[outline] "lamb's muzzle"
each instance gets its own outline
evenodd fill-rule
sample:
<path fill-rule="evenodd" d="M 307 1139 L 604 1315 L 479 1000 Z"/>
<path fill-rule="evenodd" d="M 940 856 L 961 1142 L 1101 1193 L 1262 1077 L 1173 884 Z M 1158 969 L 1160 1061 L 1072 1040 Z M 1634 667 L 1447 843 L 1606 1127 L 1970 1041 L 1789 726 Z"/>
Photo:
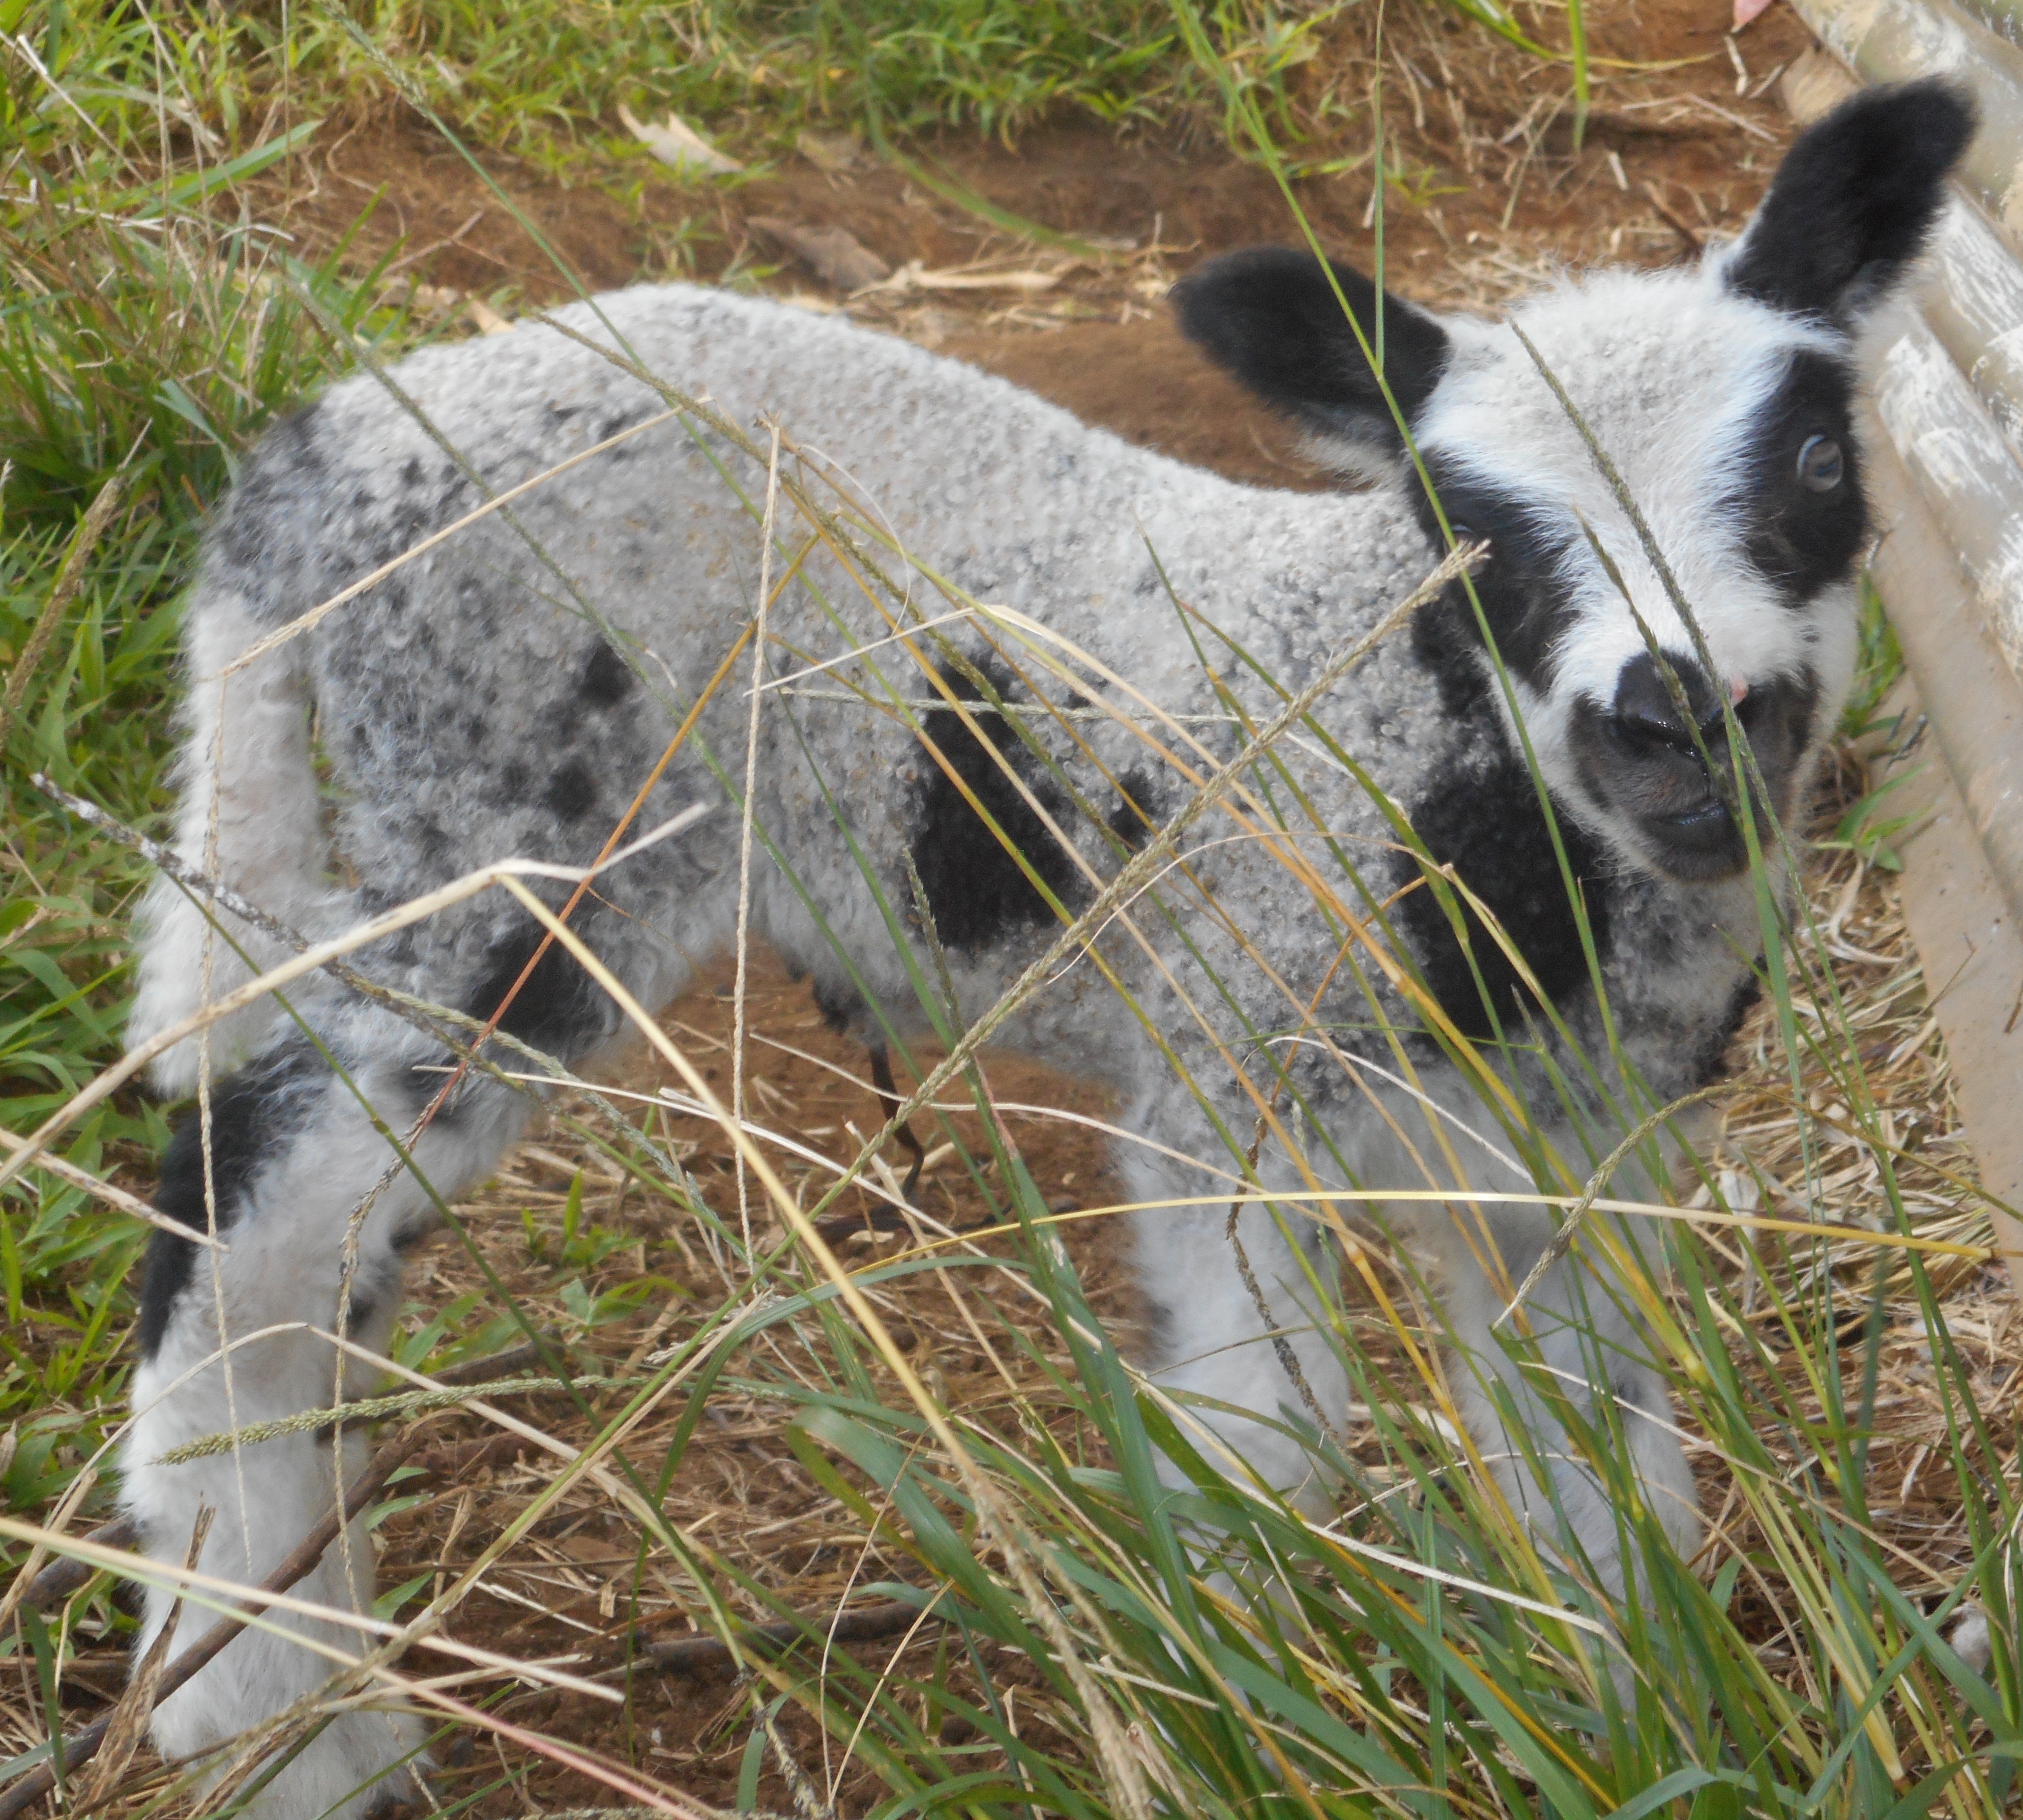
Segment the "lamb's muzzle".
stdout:
<path fill-rule="evenodd" d="M 1681 656 L 1665 660 L 1687 705 L 1683 714 L 1655 658 L 1646 655 L 1625 665 L 1612 702 L 1605 711 L 1582 702 L 1575 710 L 1571 729 L 1574 747 L 1588 793 L 1633 826 L 1648 863 L 1681 882 L 1704 883 L 1734 876 L 1748 866 L 1748 844 L 1735 817 L 1743 799 L 1751 803 L 1760 844 L 1774 841 L 1773 826 L 1788 820 L 1814 744 L 1819 693 L 1815 683 L 1775 678 L 1725 702 L 1693 659 Z M 1738 766 L 1728 723 L 1729 711 L 1754 762 Z"/>

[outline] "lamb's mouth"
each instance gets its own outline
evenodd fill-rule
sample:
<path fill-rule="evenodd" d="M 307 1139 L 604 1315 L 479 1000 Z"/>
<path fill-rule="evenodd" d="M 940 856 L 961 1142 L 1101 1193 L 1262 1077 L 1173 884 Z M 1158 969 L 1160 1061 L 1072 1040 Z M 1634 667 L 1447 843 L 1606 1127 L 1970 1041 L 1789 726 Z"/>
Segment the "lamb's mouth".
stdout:
<path fill-rule="evenodd" d="M 1748 850 L 1726 806 L 1711 792 L 1704 801 L 1682 811 L 1636 817 L 1650 857 L 1663 872 L 1682 882 L 1710 883 L 1728 878 L 1747 868 Z"/>
<path fill-rule="evenodd" d="M 1625 664 L 1612 700 L 1603 704 L 1582 699 L 1574 710 L 1569 740 L 1583 786 L 1597 806 L 1633 832 L 1633 844 L 1647 864 L 1681 883 L 1710 883 L 1732 877 L 1747 868 L 1750 848 L 1732 801 L 1737 780 L 1731 736 L 1737 731 L 1747 743 L 1747 788 L 1760 845 L 1772 839 L 1772 820 L 1788 817 L 1804 771 L 1819 699 L 1817 685 L 1808 672 L 1791 679 L 1774 677 L 1718 693 L 1692 659 L 1670 659 L 1673 677 L 1665 677 L 1648 656 Z"/>

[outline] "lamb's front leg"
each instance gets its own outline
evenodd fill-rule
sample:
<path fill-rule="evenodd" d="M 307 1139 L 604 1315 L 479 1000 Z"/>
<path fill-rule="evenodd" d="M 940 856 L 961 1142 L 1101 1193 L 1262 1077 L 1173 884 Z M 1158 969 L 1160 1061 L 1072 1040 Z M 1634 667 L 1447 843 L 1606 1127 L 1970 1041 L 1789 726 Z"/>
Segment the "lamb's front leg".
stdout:
<path fill-rule="evenodd" d="M 1198 1399 L 1187 1415 L 1205 1431 L 1203 1455 L 1234 1479 L 1253 1475 L 1316 1521 L 1333 1515 L 1335 1489 L 1292 1430 L 1315 1425 L 1308 1395 L 1328 1427 L 1338 1427 L 1347 1403 L 1347 1378 L 1325 1331 L 1325 1288 L 1333 1283 L 1333 1252 L 1320 1233 L 1307 1225 L 1282 1228 L 1271 1208 L 1253 1204 L 1242 1210 L 1232 1244 L 1226 1208 L 1151 1209 L 1133 1218 L 1136 1279 L 1150 1305 L 1151 1374 L 1161 1386 Z M 1176 1187 L 1163 1178 L 1133 1182 L 1135 1197 L 1149 1201 L 1175 1195 Z M 1256 1288 L 1245 1283 L 1236 1247 L 1240 1244 Z M 1215 1188 L 1212 1179 L 1190 1176 L 1189 1186 Z M 1179 1483 L 1177 1470 L 1162 1462 L 1162 1475 Z M 1286 1366 L 1289 1358 L 1305 1383 L 1304 1391 Z"/>
<path fill-rule="evenodd" d="M 1669 1391 L 1652 1357 L 1650 1337 L 1628 1311 L 1625 1288 L 1597 1259 L 1600 1233 L 1591 1233 L 1580 1255 L 1560 1255 L 1524 1297 L 1517 1315 L 1502 1321 L 1513 1288 L 1524 1283 L 1552 1242 L 1555 1226 L 1545 1208 L 1498 1208 L 1480 1227 L 1472 1209 L 1457 1207 L 1434 1223 L 1443 1256 L 1445 1311 L 1458 1353 L 1450 1372 L 1457 1400 L 1472 1434 L 1511 1504 L 1552 1544 L 1569 1551 L 1576 1571 L 1591 1571 L 1612 1598 L 1636 1584 L 1635 1562 L 1622 1559 L 1622 1540 L 1628 1532 L 1586 1445 L 1568 1433 L 1557 1410 L 1564 1405 L 1604 1447 L 1612 1428 L 1622 1434 L 1644 1500 L 1681 1555 L 1696 1548 L 1701 1526 L 1693 1479 L 1677 1433 Z"/>
<path fill-rule="evenodd" d="M 363 1464 L 368 1437 L 350 1428 L 338 1460 L 327 1430 L 254 1442 L 181 1464 L 163 1464 L 163 1455 L 205 1437 L 329 1405 L 337 1384 L 336 1350 L 309 1329 L 335 1328 L 347 1227 L 393 1155 L 355 1095 L 305 1039 L 280 1043 L 218 1087 L 212 1098 L 207 1170 L 196 1111 L 186 1115 L 166 1157 L 157 1202 L 165 1213 L 199 1230 L 207 1225 L 207 1176 L 226 1251 L 215 1251 L 157 1233 L 146 1261 L 133 1431 L 125 1452 L 125 1497 L 151 1559 L 181 1568 L 203 1508 L 214 1513 L 199 1566 L 207 1574 L 257 1586 L 298 1546 Z M 336 1665 L 297 1637 L 359 1654 L 371 1640 L 354 1626 L 277 1613 L 243 1633 L 156 1711 L 153 1738 L 171 1759 L 207 1753 L 316 1692 Z M 382 1778 L 413 1753 L 420 1734 L 412 1720 L 354 1710 L 335 1717 L 280 1771 L 255 1805 L 260 1820 L 351 1819 L 363 1812 Z M 399 1307 L 402 1250 L 434 1224 L 434 1203 L 412 1176 L 401 1174 L 382 1192 L 359 1228 L 347 1321 L 350 1335 L 372 1350 L 382 1350 Z M 520 1102 L 482 1083 L 441 1114 L 417 1147 L 416 1160 L 440 1192 L 452 1193 L 489 1168 L 518 1126 Z M 415 1072 L 419 1039 L 398 1025 L 372 1032 L 372 1059 L 358 1061 L 352 1076 L 389 1125 L 404 1131 L 441 1076 Z M 338 1537 L 291 1595 L 340 1610 L 370 1612 L 373 1585 L 371 1544 L 361 1520 Z M 139 1646 L 144 1653 L 174 1603 L 169 1590 L 150 1587 Z M 203 1636 L 214 1614 L 192 1603 L 178 1621 L 177 1651 Z M 347 1370 L 346 1396 L 369 1391 L 372 1372 L 356 1364 Z"/>

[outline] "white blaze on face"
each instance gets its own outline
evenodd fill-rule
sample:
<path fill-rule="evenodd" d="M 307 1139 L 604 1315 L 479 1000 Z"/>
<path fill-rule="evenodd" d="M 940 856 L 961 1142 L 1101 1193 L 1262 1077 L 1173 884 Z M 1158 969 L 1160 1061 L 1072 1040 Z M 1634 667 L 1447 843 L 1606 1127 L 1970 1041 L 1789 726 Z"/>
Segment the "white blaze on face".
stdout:
<path fill-rule="evenodd" d="M 1851 671 L 1853 649 L 1849 589 L 1839 585 L 1794 608 L 1749 557 L 1747 504 L 1752 440 L 1795 354 L 1807 349 L 1838 356 L 1843 346 L 1833 334 L 1726 291 L 1713 265 L 1670 274 L 1609 273 L 1549 291 L 1518 309 L 1516 319 L 1617 468 L 1671 570 L 1735 701 L 1764 682 L 1812 671 L 1831 702 Z M 1516 692 L 1531 737 L 1549 767 L 1563 755 L 1568 714 L 1579 696 L 1604 709 L 1613 703 L 1623 666 L 1648 651 L 1647 633 L 1668 654 L 1692 653 L 1695 643 L 1634 528 L 1559 401 L 1509 327 L 1450 320 L 1455 354 L 1418 428 L 1421 451 L 1472 493 L 1491 494 L 1542 539 L 1562 546 L 1545 691 L 1521 682 Z M 1630 601 L 1592 550 L 1582 521 L 1615 564 Z"/>

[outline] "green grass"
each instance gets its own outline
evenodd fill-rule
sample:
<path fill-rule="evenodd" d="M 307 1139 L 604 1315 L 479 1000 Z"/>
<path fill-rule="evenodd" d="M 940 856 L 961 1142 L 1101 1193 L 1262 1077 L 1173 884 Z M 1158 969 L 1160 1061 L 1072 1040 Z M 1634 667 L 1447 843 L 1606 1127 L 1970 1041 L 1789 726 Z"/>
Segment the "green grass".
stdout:
<path fill-rule="evenodd" d="M 13 3 L 0 16 L 18 19 L 51 73 L 86 108 L 123 100 L 137 133 L 151 129 L 144 104 L 159 86 L 164 103 L 236 147 L 280 93 L 304 110 L 384 103 L 389 63 L 408 88 L 478 142 L 553 156 L 557 138 L 625 144 L 615 111 L 674 110 L 756 152 L 788 145 L 802 125 L 879 126 L 899 134 L 938 127 L 979 129 L 1008 138 L 1049 114 L 1080 111 L 1112 123 L 1157 122 L 1204 104 L 1213 91 L 1184 45 L 1168 0 L 591 0 L 505 6 L 443 0 L 222 8 L 161 24 L 166 56 L 117 5 L 57 8 Z M 1268 85 L 1312 54 L 1314 32 L 1345 8 L 1341 0 L 1216 0 L 1206 23 L 1220 50 Z M 49 123 L 66 137 L 75 118 Z"/>
<path fill-rule="evenodd" d="M 726 1346 L 682 1386 L 672 1435 L 631 1461 L 638 1486 L 673 1482 L 708 1398 L 726 1390 L 777 1409 L 804 1465 L 958 1621 L 932 1664 L 876 1679 L 839 1658 L 820 1682 L 791 1661 L 765 1665 L 758 1684 L 859 1747 L 889 1793 L 880 1816 L 1361 1815 L 1992 1816 L 2011 1806 L 2023 1734 L 2023 1672 L 2007 1643 L 1985 1677 L 1952 1655 L 1941 1626 L 1969 1592 L 2014 1636 L 2014 1442 L 1976 1402 L 1930 1275 L 1885 1246 L 1853 1255 L 1761 1235 L 1748 1278 L 1691 1231 L 1674 1248 L 1691 1294 L 1655 1323 L 1677 1391 L 1722 1458 L 1753 1539 L 1705 1584 L 1674 1561 L 1624 1481 L 1617 1436 L 1587 1438 L 1619 1493 L 1648 1596 L 1625 1614 L 1542 1554 L 1454 1454 L 1437 1420 L 1440 1384 L 1397 1368 L 1401 1340 L 1438 1341 L 1408 1272 L 1337 1314 L 1330 1334 L 1375 1433 L 1358 1451 L 1305 1438 L 1351 1489 L 1353 1515 L 1330 1532 L 1209 1471 L 1180 1431 L 1184 1413 L 1135 1377 L 1094 1323 L 1017 1157 L 993 1156 L 1019 1271 L 1055 1310 L 1045 1343 L 1005 1315 L 1001 1343 L 1030 1367 L 1027 1389 L 988 1421 L 909 1398 L 821 1271 L 800 1253 L 742 1255 L 733 1210 L 707 1208 L 624 1134 L 608 1138 L 644 1186 L 706 1230 L 741 1274 L 737 1291 L 681 1310 L 653 1396 L 726 1332 L 778 1336 L 773 1351 Z M 969 0 L 831 4 L 392 5 L 331 12 L 276 5 L 159 13 L 0 0 L 0 27 L 35 53 L 0 60 L 0 668 L 10 676 L 0 853 L 0 1120 L 25 1131 L 115 1055 L 127 993 L 126 923 L 144 875 L 133 857 L 57 813 L 27 780 L 38 769 L 144 829 L 161 826 L 176 612 L 207 512 L 262 426 L 349 360 L 349 335 L 397 351 L 412 333 L 341 251 L 309 268 L 258 226 L 242 186 L 287 144 L 272 109 L 286 79 L 291 120 L 385 96 L 385 73 L 357 33 L 474 138 L 543 152 L 607 133 L 616 104 L 680 111 L 747 150 L 785 143 L 804 122 L 1017 132 L 1053 108 L 1121 122 L 1206 109 L 1269 163 L 1314 10 Z M 13 1515 L 46 1516 L 119 1415 L 138 1229 L 40 1171 L 0 1201 L 0 1500 Z M 1934 1612 L 1877 1539 L 1862 1497 L 1881 1310 L 1884 1311 L 1929 1340 L 1948 1438 L 1923 1470 L 1955 1487 L 1974 1558 Z M 1844 1015 L 1799 930 L 1775 990 L 1792 1051 L 1858 1122 L 1874 1112 Z M 608 1274 L 626 1240 L 583 1220 L 580 1184 L 557 1226 L 529 1221 L 525 1248 L 583 1338 L 631 1307 Z M 80 1168 L 143 1184 L 164 1120 L 144 1097 L 123 1094 L 65 1135 L 62 1154 Z M 778 1607 L 787 1595 L 675 1534 L 646 1496 L 638 1536 L 722 1628 L 728 1587 Z M 452 1303 L 403 1343 L 413 1363 L 503 1343 L 511 1317 L 475 1297 Z M 985 1640 L 1031 1671 L 1022 1721 L 957 1670 Z M 50 604 L 86 510 L 114 484 L 120 503 L 57 614 Z M 1765 1656 L 1758 1597 L 1787 1613 L 1799 1650 L 1789 1665 Z M 1878 1137 L 1879 1218 L 1893 1231 L 1913 1225 Z M 1637 1672 L 1619 1687 L 1597 1628 L 1622 1624 Z M 73 1614 L 78 1633 L 119 1627 L 101 1583 Z M 1150 1476 L 1155 1447 L 1186 1464 L 1191 1488 L 1168 1496 Z M 1257 784 L 1295 823 L 1301 809 L 1262 766 Z M 899 1282 L 919 1259 L 859 1273 L 860 1285 Z M 609 1412 L 602 1405 L 570 1436 L 587 1445 Z"/>
<path fill-rule="evenodd" d="M 340 279 L 341 255 L 309 269 L 237 210 L 234 188 L 286 150 L 287 137 L 199 163 L 185 157 L 160 167 L 159 91 L 215 120 L 199 42 L 153 34 L 137 15 L 15 6 L 0 11 L 42 58 L 55 88 L 17 55 L 5 63 L 0 113 L 6 202 L 0 214 L 0 667 L 9 673 L 4 765 L 5 908 L 0 910 L 0 1064 L 8 1127 L 27 1130 L 115 1054 L 127 992 L 126 920 L 144 878 L 137 859 L 57 811 L 28 780 L 39 770 L 138 826 L 157 828 L 163 807 L 178 598 L 188 579 L 206 511 L 227 485 L 234 457 L 265 424 L 342 363 L 304 298 L 349 331 L 398 337 L 399 321 L 371 304 L 376 287 Z M 136 1228 L 48 1177 L 9 1190 L 0 1231 L 0 1285 L 5 1294 L 0 1434 L 20 1425 L 3 1486 L 13 1508 L 42 1508 L 95 1450 L 120 1396 Z M 64 1155 L 88 1171 L 146 1164 L 164 1138 L 163 1115 L 144 1098 L 126 1094 L 99 1109 L 66 1138 Z M 51 600 L 88 508 L 110 487 L 118 502 L 68 601 Z M 159 42 L 186 54 L 160 59 Z"/>

